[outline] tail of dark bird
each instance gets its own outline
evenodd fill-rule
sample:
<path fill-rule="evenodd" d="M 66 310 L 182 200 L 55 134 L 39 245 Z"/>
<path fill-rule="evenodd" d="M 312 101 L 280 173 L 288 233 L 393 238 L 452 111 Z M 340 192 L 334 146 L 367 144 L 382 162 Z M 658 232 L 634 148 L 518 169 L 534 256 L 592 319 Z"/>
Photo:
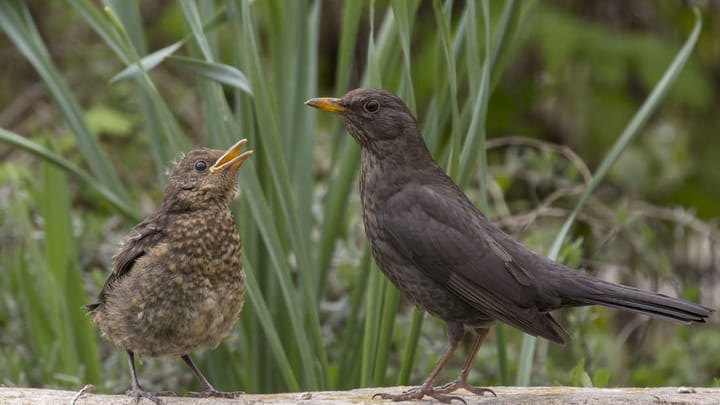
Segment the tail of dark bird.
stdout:
<path fill-rule="evenodd" d="M 665 295 L 637 288 L 607 282 L 573 270 L 576 274 L 571 277 L 557 277 L 556 293 L 561 297 L 564 305 L 592 305 L 596 304 L 626 311 L 638 313 L 654 317 L 682 323 L 705 322 L 706 318 L 715 311 L 705 306 Z"/>

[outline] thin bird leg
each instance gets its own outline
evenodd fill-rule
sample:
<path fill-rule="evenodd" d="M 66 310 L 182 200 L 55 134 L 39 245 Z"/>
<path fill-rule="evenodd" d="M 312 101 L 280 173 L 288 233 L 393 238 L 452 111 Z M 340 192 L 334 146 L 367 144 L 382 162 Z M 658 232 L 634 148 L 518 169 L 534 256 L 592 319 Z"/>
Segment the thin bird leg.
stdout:
<path fill-rule="evenodd" d="M 130 351 L 127 351 L 128 356 L 128 360 L 131 376 L 131 389 L 125 392 L 127 395 L 133 397 L 137 400 L 141 398 L 145 398 L 159 405 L 163 403 L 158 396 L 175 396 L 174 392 L 167 391 L 159 392 L 147 392 L 143 390 L 138 381 L 134 360 L 134 352 Z"/>
<path fill-rule="evenodd" d="M 212 397 L 231 398 L 235 398 L 245 393 L 241 391 L 231 392 L 225 392 L 216 390 L 199 370 L 192 360 L 190 356 L 186 354 L 181 357 L 190 368 L 201 384 L 203 390 L 200 392 L 190 392 L 190 395 L 197 397 Z"/>
<path fill-rule="evenodd" d="M 448 336 L 449 340 L 448 345 L 431 373 L 420 386 L 409 390 L 401 394 L 379 393 L 373 395 L 373 400 L 377 397 L 394 401 L 401 401 L 420 400 L 426 395 L 444 403 L 451 403 L 452 400 L 457 400 L 466 403 L 461 397 L 448 395 L 436 391 L 432 386 L 432 384 L 451 356 L 457 347 L 463 335 L 463 325 L 461 324 L 448 322 Z"/>
<path fill-rule="evenodd" d="M 467 359 L 463 367 L 461 372 L 455 381 L 452 382 L 439 387 L 435 387 L 433 391 L 447 394 L 453 392 L 458 389 L 462 388 L 477 395 L 482 395 L 485 393 L 490 393 L 494 396 L 497 396 L 492 389 L 477 387 L 468 384 L 467 381 L 471 368 L 477 353 L 484 339 L 489 331 L 489 328 L 476 328 L 477 336 L 471 348 Z"/>

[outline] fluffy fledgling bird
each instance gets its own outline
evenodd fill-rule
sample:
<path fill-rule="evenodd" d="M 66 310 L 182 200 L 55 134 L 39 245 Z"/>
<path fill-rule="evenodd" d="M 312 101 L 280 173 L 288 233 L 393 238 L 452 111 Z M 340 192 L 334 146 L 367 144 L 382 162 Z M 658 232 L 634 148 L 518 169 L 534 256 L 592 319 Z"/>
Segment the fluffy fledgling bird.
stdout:
<path fill-rule="evenodd" d="M 134 361 L 134 354 L 152 357 L 181 357 L 200 381 L 202 391 L 193 395 L 205 396 L 234 397 L 242 392 L 220 392 L 213 387 L 191 360 L 190 352 L 215 346 L 229 334 L 243 307 L 245 277 L 242 266 L 240 238 L 229 206 L 237 191 L 237 170 L 253 151 L 239 152 L 247 140 L 241 140 L 226 151 L 203 148 L 189 152 L 178 162 L 169 175 L 162 203 L 158 210 L 133 228 L 114 257 L 113 270 L 102 288 L 96 304 L 88 305 L 88 310 L 93 322 L 100 330 L 103 337 L 127 352 L 132 384 L 127 394 L 136 398 L 144 397 L 159 403 L 158 395 L 174 395 L 170 392 L 156 393 L 145 392 L 138 382 Z"/>
<path fill-rule="evenodd" d="M 361 145 L 361 170 L 359 183 L 365 231 L 373 257 L 378 266 L 397 288 L 420 308 L 444 320 L 447 325 L 449 344 L 428 378 L 418 387 L 398 395 L 382 393 L 377 395 L 385 399 L 400 400 L 420 399 L 427 395 L 445 403 L 460 397 L 447 395 L 461 387 L 475 394 L 494 393 L 489 389 L 470 386 L 467 379 L 474 357 L 491 325 L 498 321 L 508 324 L 529 334 L 562 344 L 569 336 L 549 312 L 558 308 L 597 304 L 683 323 L 702 322 L 714 311 L 707 307 L 657 293 L 603 281 L 560 264 L 525 247 L 491 223 L 434 161 L 421 136 L 415 119 L 400 98 L 384 90 L 363 88 L 350 91 L 341 98 L 317 98 L 306 101 L 307 105 L 340 115 L 348 132 Z M 477 336 L 462 371 L 454 382 L 433 388 L 433 382 L 461 340 L 466 326 L 476 329 Z"/>

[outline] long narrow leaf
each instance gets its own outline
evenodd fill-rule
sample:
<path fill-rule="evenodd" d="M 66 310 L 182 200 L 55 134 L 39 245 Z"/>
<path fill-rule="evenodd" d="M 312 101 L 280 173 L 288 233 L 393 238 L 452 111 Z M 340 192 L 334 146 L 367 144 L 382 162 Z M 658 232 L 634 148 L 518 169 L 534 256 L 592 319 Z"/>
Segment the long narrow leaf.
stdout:
<path fill-rule="evenodd" d="M 457 72 L 452 43 L 453 43 L 448 20 L 447 14 L 440 0 L 433 0 L 433 7 L 439 31 L 442 47 L 447 65 L 450 91 L 451 119 L 451 133 L 450 150 L 447 171 L 452 178 L 456 178 L 459 171 L 459 159 L 461 148 L 460 121 L 460 116 L 458 102 Z"/>
<path fill-rule="evenodd" d="M 179 41 L 162 48 L 140 59 L 140 65 L 142 70 L 149 71 L 164 61 L 168 57 L 174 53 L 183 45 L 183 41 Z M 130 78 L 135 77 L 140 71 L 135 63 L 125 68 L 110 79 L 111 84 Z"/>
<path fill-rule="evenodd" d="M 204 57 L 208 62 L 214 62 L 214 57 L 212 52 L 210 49 L 210 45 L 205 36 L 202 26 L 201 18 L 196 3 L 191 0 L 180 0 L 181 8 L 186 21 L 191 29 L 192 35 L 201 50 Z"/>
<path fill-rule="evenodd" d="M 140 220 L 135 210 L 126 204 L 122 199 L 81 169 L 60 155 L 53 152 L 19 135 L 1 128 L 0 129 L 0 141 L 5 142 L 15 147 L 22 149 L 47 161 L 54 164 L 72 175 L 95 191 L 106 200 L 120 211 L 128 220 L 135 221 Z"/>
<path fill-rule="evenodd" d="M 252 95 L 250 84 L 246 76 L 238 69 L 232 66 L 220 63 L 202 61 L 202 60 L 184 57 L 172 56 L 168 56 L 166 59 L 168 63 L 186 70 L 208 79 L 216 81 L 220 83 L 235 87 L 243 91 L 249 95 Z"/>
<path fill-rule="evenodd" d="M 279 369 L 285 380 L 289 390 L 294 391 L 298 391 L 301 389 L 283 347 L 281 338 L 272 324 L 273 317 L 260 291 L 259 285 L 254 275 L 255 271 L 249 263 L 245 262 L 244 266 L 246 271 L 247 293 L 254 310 L 258 313 L 258 318 L 266 336 L 279 367 Z"/>

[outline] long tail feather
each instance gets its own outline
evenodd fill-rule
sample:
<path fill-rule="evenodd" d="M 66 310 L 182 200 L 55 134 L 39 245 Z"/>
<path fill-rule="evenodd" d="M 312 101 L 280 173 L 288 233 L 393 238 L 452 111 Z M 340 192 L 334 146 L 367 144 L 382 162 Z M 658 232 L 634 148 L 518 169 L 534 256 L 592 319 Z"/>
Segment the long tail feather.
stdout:
<path fill-rule="evenodd" d="M 682 323 L 703 322 L 713 313 L 713 309 L 677 298 L 637 288 L 607 282 L 579 273 L 577 277 L 560 279 L 567 281 L 566 286 L 558 291 L 565 303 L 572 305 L 587 305 L 596 304 L 627 311 L 634 312 Z"/>

